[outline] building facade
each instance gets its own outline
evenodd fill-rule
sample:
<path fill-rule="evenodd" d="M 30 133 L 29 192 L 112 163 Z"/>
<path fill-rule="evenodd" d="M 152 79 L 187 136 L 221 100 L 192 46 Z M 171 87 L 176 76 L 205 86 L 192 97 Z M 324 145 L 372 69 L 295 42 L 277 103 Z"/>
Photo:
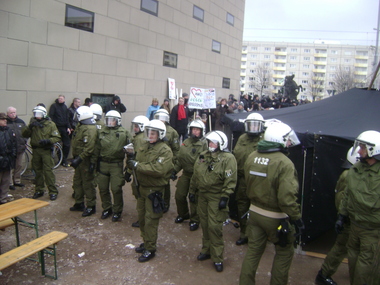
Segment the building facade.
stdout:
<path fill-rule="evenodd" d="M 85 98 L 91 97 L 101 104 L 108 102 L 113 95 L 118 95 L 129 110 L 123 117 L 123 124 L 127 125 L 134 116 L 145 113 L 153 98 L 157 97 L 161 104 L 168 95 L 168 78 L 174 78 L 177 90 L 188 93 L 191 87 L 216 88 L 216 97 L 228 97 L 229 93 L 238 94 L 240 90 L 239 79 L 245 0 L 108 0 L 20 0 L 14 1 L 0 0 L 0 96 L 3 110 L 8 106 L 16 107 L 21 118 L 29 119 L 33 107 L 38 103 L 44 103 L 48 108 L 60 94 L 65 95 L 68 106 L 75 97 L 81 98 L 83 104 Z"/>
<path fill-rule="evenodd" d="M 346 82 L 341 83 L 338 79 L 342 74 L 346 76 L 351 76 L 348 85 L 348 89 L 354 87 L 365 87 L 369 85 L 374 69 L 374 64 L 375 50 L 368 46 L 341 45 L 336 43 L 328 43 L 321 41 L 317 41 L 313 44 L 274 42 L 243 42 L 240 79 L 241 86 L 240 90 L 242 94 L 246 93 L 250 95 L 273 95 L 279 93 L 284 83 L 285 76 L 294 75 L 294 79 L 298 85 L 302 85 L 303 89 L 298 95 L 298 99 L 318 100 L 338 93 L 344 86 L 337 86 Z"/>

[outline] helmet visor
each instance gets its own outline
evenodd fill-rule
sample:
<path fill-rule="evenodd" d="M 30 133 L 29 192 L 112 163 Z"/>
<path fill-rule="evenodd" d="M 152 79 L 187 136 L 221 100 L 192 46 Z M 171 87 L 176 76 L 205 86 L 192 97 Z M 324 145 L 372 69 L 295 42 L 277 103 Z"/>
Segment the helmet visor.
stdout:
<path fill-rule="evenodd" d="M 288 147 L 292 147 L 300 144 L 300 142 L 296 134 L 292 129 L 285 137 L 286 141 L 286 146 Z"/>
<path fill-rule="evenodd" d="M 167 114 L 161 113 L 155 113 L 154 115 L 154 119 L 161 120 L 159 121 L 169 122 L 169 118 Z"/>
<path fill-rule="evenodd" d="M 250 120 L 245 122 L 245 132 L 253 134 L 257 134 L 262 132 L 263 130 L 263 123 L 262 121 L 254 120 Z"/>
<path fill-rule="evenodd" d="M 158 141 L 159 135 L 159 131 L 155 129 L 149 128 L 145 128 L 145 132 L 144 133 L 145 137 L 144 138 L 151 143 L 154 143 Z"/>
<path fill-rule="evenodd" d="M 44 116 L 44 112 L 40 111 L 41 110 L 37 110 L 33 112 L 34 117 L 37 118 L 43 118 Z"/>
<path fill-rule="evenodd" d="M 108 127 L 116 127 L 118 124 L 118 118 L 112 117 L 106 117 L 105 120 L 105 125 Z"/>

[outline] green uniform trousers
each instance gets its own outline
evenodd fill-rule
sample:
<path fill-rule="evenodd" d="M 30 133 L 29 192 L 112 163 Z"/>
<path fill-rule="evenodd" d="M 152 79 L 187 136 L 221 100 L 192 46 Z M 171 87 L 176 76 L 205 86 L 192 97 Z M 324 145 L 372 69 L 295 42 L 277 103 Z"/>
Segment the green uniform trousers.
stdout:
<path fill-rule="evenodd" d="M 167 208 L 168 210 L 170 206 L 171 193 L 170 184 L 170 180 L 166 186 L 165 184 L 164 195 L 164 201 Z"/>
<path fill-rule="evenodd" d="M 206 254 L 210 254 L 212 259 L 215 263 L 223 262 L 224 243 L 223 236 L 223 223 L 228 217 L 228 208 L 219 211 L 219 205 L 221 194 L 198 192 L 198 212 L 200 220 L 202 230 L 203 234 L 202 241 L 202 248 L 201 253 Z"/>
<path fill-rule="evenodd" d="M 190 203 L 190 213 L 187 199 L 189 191 L 191 176 L 192 178 L 192 174 L 183 172 L 183 174 L 179 178 L 176 186 L 175 201 L 176 199 L 177 212 L 179 216 L 185 218 L 189 217 L 191 222 L 199 223 L 199 216 L 197 212 L 197 203 Z"/>
<path fill-rule="evenodd" d="M 351 285 L 355 285 L 370 284 L 370 278 L 374 259 L 380 237 L 380 228 L 376 229 L 370 230 L 359 227 L 351 223 L 351 228 L 348 241 L 347 243 L 350 280 Z"/>
<path fill-rule="evenodd" d="M 157 191 L 161 192 L 163 194 L 166 186 L 158 187 L 147 187 L 139 186 L 140 196 L 137 201 L 137 209 L 141 236 L 144 242 L 144 246 L 146 250 L 152 251 L 156 251 L 156 246 L 158 235 L 158 230 L 159 220 L 163 215 L 163 213 L 154 213 L 153 211 L 152 200 L 148 199 L 148 195 Z"/>
<path fill-rule="evenodd" d="M 247 221 L 247 215 L 242 219 L 241 217 L 245 214 L 246 214 L 249 209 L 250 205 L 250 201 L 246 193 L 247 186 L 246 185 L 245 178 L 243 177 L 238 177 L 236 190 L 236 200 L 238 211 L 238 221 L 240 225 L 240 238 L 245 238 L 247 237 L 246 233 Z"/>
<path fill-rule="evenodd" d="M 249 217 L 247 221 L 247 227 L 246 231 L 248 238 L 248 249 L 243 262 L 241 271 L 239 284 L 242 285 L 251 284 L 255 284 L 255 276 L 261 257 L 265 250 L 268 240 L 276 244 L 279 240 L 277 236 L 277 229 L 280 224 L 281 219 L 275 219 L 263 216 L 249 210 Z M 292 261 L 294 252 L 293 243 L 295 239 L 294 235 L 295 231 L 294 226 L 289 224 L 289 231 L 287 235 L 288 243 L 284 248 L 279 245 L 275 245 L 275 250 L 276 252 L 272 266 L 271 273 L 271 278 L 270 285 L 284 285 L 288 284 L 288 274 Z"/>
<path fill-rule="evenodd" d="M 90 159 L 86 157 L 79 165 L 75 170 L 73 180 L 73 184 L 75 203 L 78 204 L 83 203 L 86 199 L 86 207 L 93 208 L 96 204 L 95 178 L 94 173 L 89 173 Z"/>
<path fill-rule="evenodd" d="M 36 174 L 35 181 L 35 192 L 44 192 L 45 182 L 47 187 L 50 194 L 58 194 L 57 188 L 55 184 L 55 175 L 52 169 L 54 165 L 53 159 L 51 155 L 51 149 L 37 148 L 33 148 L 32 167 Z"/>
<path fill-rule="evenodd" d="M 102 206 L 103 210 L 107 210 L 112 208 L 113 213 L 122 213 L 124 204 L 123 199 L 123 192 L 122 187 L 125 183 L 123 172 L 123 162 L 107 162 L 101 161 L 100 164 L 99 169 L 96 180 L 99 190 L 100 197 L 102 202 Z M 112 203 L 111 192 L 110 194 L 109 186 L 111 189 L 113 200 L 113 205 Z"/>
<path fill-rule="evenodd" d="M 331 249 L 328 253 L 321 267 L 323 276 L 330 277 L 336 272 L 343 259 L 347 256 L 347 242 L 349 237 L 350 227 L 349 225 L 345 224 L 344 229 L 342 233 L 337 235 L 337 237 L 335 243 Z"/>

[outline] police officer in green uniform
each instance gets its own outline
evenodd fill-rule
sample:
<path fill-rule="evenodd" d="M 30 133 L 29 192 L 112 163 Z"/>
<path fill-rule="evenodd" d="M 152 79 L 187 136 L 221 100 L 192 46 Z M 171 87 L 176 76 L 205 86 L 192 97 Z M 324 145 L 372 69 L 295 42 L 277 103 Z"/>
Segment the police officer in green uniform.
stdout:
<path fill-rule="evenodd" d="M 236 186 L 237 176 L 237 165 L 235 157 L 227 150 L 228 140 L 225 134 L 220 131 L 214 131 L 207 134 L 205 138 L 208 144 L 208 150 L 201 153 L 196 161 L 194 165 L 194 172 L 191 180 L 189 193 L 192 195 L 198 195 L 198 212 L 203 233 L 202 242 L 202 249 L 197 258 L 200 262 L 211 258 L 217 272 L 223 271 L 223 254 L 224 250 L 223 231 L 223 223 L 228 217 L 228 201 Z"/>
<path fill-rule="evenodd" d="M 166 137 L 163 141 L 169 146 L 172 151 L 173 155 L 173 164 L 177 163 L 176 162 L 176 158 L 179 150 L 179 136 L 177 132 L 174 128 L 170 126 L 170 116 L 167 110 L 163 109 L 158 109 L 154 115 L 154 119 L 160 120 L 161 121 L 165 124 L 166 128 Z M 171 193 L 170 186 L 170 175 L 169 173 L 168 181 L 167 185 L 165 187 L 165 191 L 164 196 L 165 206 L 164 213 L 165 213 L 169 210 L 170 204 Z"/>
<path fill-rule="evenodd" d="M 95 154 L 99 162 L 96 181 L 99 189 L 99 193 L 101 198 L 103 211 L 100 219 L 105 219 L 113 214 L 112 221 L 115 222 L 120 219 L 123 209 L 123 192 L 122 187 L 125 183 L 123 170 L 125 155 L 123 148 L 126 145 L 130 143 L 130 136 L 129 132 L 121 126 L 121 116 L 119 112 L 114 110 L 106 112 L 105 119 L 105 127 L 104 127 L 98 131 L 98 139 L 95 148 Z M 111 186 L 112 195 L 113 199 L 112 200 L 109 188 Z"/>
<path fill-rule="evenodd" d="M 297 173 L 293 163 L 287 156 L 287 148 L 299 143 L 297 136 L 289 126 L 283 123 L 273 123 L 266 129 L 263 140 L 259 142 L 257 150 L 250 154 L 244 165 L 247 190 L 247 195 L 251 202 L 246 231 L 248 238 L 248 249 L 242 265 L 239 284 L 243 285 L 250 284 L 255 284 L 255 276 L 261 257 L 264 252 L 268 240 L 275 245 L 275 255 L 272 267 L 270 284 L 288 284 L 288 275 L 294 252 L 293 243 L 295 239 L 295 229 L 291 222 L 296 224 L 301 235 L 304 226 L 301 218 L 300 207 L 297 202 L 298 184 Z"/>
<path fill-rule="evenodd" d="M 133 139 L 132 137 L 132 142 L 134 150 L 134 157 L 136 154 L 135 150 L 140 149 L 142 145 L 146 143 L 146 139 L 144 135 L 144 129 L 145 125 L 149 122 L 149 120 L 146 116 L 140 115 L 138 115 L 132 120 L 131 125 L 131 130 L 134 134 Z M 137 188 L 137 181 L 133 181 L 132 186 L 132 193 L 136 199 L 137 200 L 139 195 L 138 192 L 139 192 Z M 125 174 L 125 179 L 128 183 L 132 181 L 131 175 L 132 177 L 132 173 L 126 169 Z M 139 227 L 139 221 L 137 221 L 132 223 L 132 227 Z"/>
<path fill-rule="evenodd" d="M 190 205 L 190 213 L 187 200 L 191 178 L 193 174 L 195 160 L 199 157 L 200 153 L 208 149 L 206 141 L 202 139 L 205 134 L 205 124 L 200 120 L 193 120 L 188 126 L 188 137 L 182 144 L 177 155 L 176 163 L 171 178 L 175 180 L 178 172 L 183 169 L 183 172 L 177 183 L 175 197 L 178 215 L 175 220 L 175 223 L 181 223 L 185 220 L 190 218 L 190 231 L 198 230 L 199 225 L 199 216 L 196 209 L 197 205 L 195 196 L 191 196 Z"/>
<path fill-rule="evenodd" d="M 250 153 L 256 150 L 258 142 L 262 139 L 262 134 L 264 131 L 264 120 L 261 114 L 255 113 L 251 113 L 246 119 L 244 123 L 245 129 L 245 133 L 240 136 L 235 147 L 233 151 L 237 162 L 238 170 L 238 177 L 236 189 L 235 191 L 236 195 L 236 200 L 238 212 L 238 221 L 240 225 L 240 238 L 236 241 L 236 245 L 242 245 L 247 243 L 248 239 L 245 232 L 247 220 L 245 215 L 249 209 L 250 203 L 246 193 L 246 184 L 244 174 L 244 165 L 246 160 Z"/>
<path fill-rule="evenodd" d="M 350 169 L 347 175 L 347 185 L 345 191 L 345 196 L 342 201 L 339 210 L 338 219 L 335 226 L 337 232 L 339 233 L 344 229 L 349 217 L 350 225 L 349 239 L 347 243 L 350 283 L 353 285 L 371 284 L 371 275 L 374 263 L 375 253 L 379 245 L 380 235 L 380 152 L 380 132 L 370 130 L 362 133 L 355 139 L 354 150 L 359 147 L 358 153 L 360 156 L 360 161 L 354 164 Z"/>
<path fill-rule="evenodd" d="M 55 123 L 48 119 L 46 110 L 43 106 L 38 106 L 33 109 L 33 115 L 35 120 L 31 120 L 30 124 L 22 130 L 22 136 L 26 138 L 31 138 L 30 143 L 33 149 L 32 166 L 36 174 L 35 181 L 35 192 L 32 199 L 36 199 L 44 195 L 45 182 L 49 192 L 50 200 L 56 200 L 58 195 L 58 190 L 55 184 L 55 175 L 52 169 L 54 165 L 53 159 L 51 155 L 51 149 L 54 143 L 59 142 L 61 138 Z"/>
<path fill-rule="evenodd" d="M 159 219 L 163 216 L 164 204 L 163 198 L 164 190 L 173 167 L 173 155 L 169 147 L 163 142 L 166 132 L 166 128 L 164 123 L 158 120 L 152 120 L 144 127 L 146 136 L 148 141 L 136 150 L 136 160 L 128 160 L 127 164 L 130 169 L 135 170 L 139 184 L 139 189 L 140 195 L 137 202 L 137 208 L 139 220 L 141 236 L 144 242 L 134 250 L 142 254 L 138 259 L 139 262 L 145 262 L 151 259 L 155 256 L 158 232 Z"/>
<path fill-rule="evenodd" d="M 94 173 L 96 162 L 96 157 L 94 154 L 95 147 L 97 140 L 97 129 L 96 127 L 93 113 L 88 106 L 80 106 L 76 111 L 76 119 L 78 122 L 73 136 L 72 147 L 72 153 L 74 157 L 71 163 L 71 165 L 75 170 L 73 181 L 74 196 L 75 202 L 74 206 L 70 208 L 70 211 L 83 211 L 82 216 L 85 217 L 96 213 L 96 194 L 94 178 L 95 179 Z M 86 198 L 86 203 L 83 202 Z"/>
<path fill-rule="evenodd" d="M 327 255 L 315 279 L 315 283 L 319 285 L 335 285 L 337 284 L 331 277 L 337 270 L 342 261 L 347 255 L 347 242 L 349 237 L 349 233 L 350 227 L 348 223 L 344 228 L 343 232 L 337 236 L 335 243 Z M 344 191 L 347 185 L 346 177 L 349 169 L 353 164 L 357 162 L 358 155 L 357 151 L 353 151 L 353 146 L 347 151 L 346 161 L 341 165 L 344 169 L 339 178 L 335 190 L 335 204 L 338 211 L 341 202 L 344 196 Z"/>

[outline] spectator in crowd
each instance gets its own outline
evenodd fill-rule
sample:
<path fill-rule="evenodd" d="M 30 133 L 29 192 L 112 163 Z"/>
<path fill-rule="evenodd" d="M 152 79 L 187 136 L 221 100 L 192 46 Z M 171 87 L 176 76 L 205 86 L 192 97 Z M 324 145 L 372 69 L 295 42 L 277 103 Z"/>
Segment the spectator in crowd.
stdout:
<path fill-rule="evenodd" d="M 146 113 L 146 117 L 150 119 L 148 120 L 152 120 L 154 117 L 154 115 L 159 108 L 160 110 L 159 103 L 159 102 L 157 98 L 153 98 L 152 101 L 151 105 L 148 108 Z"/>
<path fill-rule="evenodd" d="M 85 101 L 84 106 L 86 106 L 90 107 L 93 103 L 92 99 L 90 98 L 85 98 Z"/>
<path fill-rule="evenodd" d="M 380 264 L 374 265 L 375 255 L 375 251 L 379 252 L 378 248 L 380 241 L 379 231 L 380 227 L 380 186 L 379 182 L 380 162 L 380 132 L 370 130 L 362 133 L 356 138 L 353 148 L 355 150 L 359 147 L 358 153 L 360 157 L 360 161 L 354 164 L 350 169 L 346 177 L 347 185 L 345 188 L 345 195 L 340 205 L 338 216 L 335 226 L 337 233 L 341 234 L 349 221 L 350 227 L 349 238 L 347 244 L 349 273 L 350 275 L 350 283 L 354 285 L 359 284 L 378 284 L 379 280 L 374 283 L 370 280 L 374 268 L 377 267 L 378 272 Z"/>
<path fill-rule="evenodd" d="M 7 108 L 7 124 L 8 128 L 14 132 L 16 138 L 17 144 L 17 155 L 14 167 L 11 171 L 10 184 L 9 189 L 15 190 L 15 186 L 20 187 L 26 186 L 21 182 L 21 177 L 23 157 L 25 152 L 27 139 L 22 136 L 22 130 L 26 125 L 24 121 L 17 116 L 17 109 L 11 106 Z"/>
<path fill-rule="evenodd" d="M 11 171 L 14 167 L 17 154 L 17 146 L 15 133 L 7 127 L 7 115 L 4 113 L 0 113 L 0 205 L 8 202 L 8 195 L 9 187 L 10 183 Z"/>
<path fill-rule="evenodd" d="M 232 108 L 229 108 L 227 104 L 227 101 L 224 97 L 217 106 L 213 114 L 214 114 L 215 126 L 213 129 L 222 131 L 224 130 L 224 126 L 221 121 L 225 114 L 233 113 L 233 112 Z"/>
<path fill-rule="evenodd" d="M 81 100 L 78 98 L 74 98 L 71 105 L 70 106 L 68 110 L 70 111 L 68 113 L 69 117 L 69 121 L 71 128 L 71 134 L 74 131 L 77 124 L 78 123 L 74 121 L 74 116 L 76 111 L 81 105 Z"/>
<path fill-rule="evenodd" d="M 112 102 L 110 104 L 105 107 L 104 113 L 106 114 L 108 111 L 113 110 L 117 111 L 121 114 L 126 112 L 127 110 L 127 109 L 123 103 L 121 103 L 121 100 L 119 96 L 115 95 L 114 97 L 113 95 Z"/>
<path fill-rule="evenodd" d="M 54 165 L 53 159 L 51 155 L 51 149 L 55 143 L 60 141 L 61 139 L 59 132 L 54 122 L 48 118 L 46 109 L 42 106 L 38 106 L 33 109 L 33 114 L 34 118 L 27 127 L 23 129 L 22 136 L 26 138 L 30 138 L 30 144 L 33 150 L 32 167 L 35 173 L 35 192 L 32 199 L 36 199 L 44 195 L 44 190 L 45 182 L 49 192 L 50 200 L 56 200 L 58 195 L 58 190 L 55 181 L 55 175 L 52 169 Z"/>
<path fill-rule="evenodd" d="M 252 110 L 254 111 L 258 111 L 261 110 L 261 100 L 260 102 L 259 97 L 258 95 L 254 95 L 253 98 Z"/>
<path fill-rule="evenodd" d="M 170 106 L 170 104 L 169 99 L 165 98 L 164 101 L 164 102 L 161 106 L 161 107 L 159 108 L 164 109 L 167 111 L 168 111 L 169 115 L 171 113 Z"/>
<path fill-rule="evenodd" d="M 244 103 L 242 102 L 240 102 L 236 110 L 234 110 L 234 113 L 242 113 L 247 112 L 244 108 Z"/>
<path fill-rule="evenodd" d="M 92 110 L 87 106 L 81 106 L 76 110 L 75 120 L 79 120 L 75 131 L 72 146 L 73 159 L 70 166 L 75 169 L 73 180 L 73 184 L 75 204 L 70 209 L 70 211 L 78 211 L 83 212 L 81 217 L 86 217 L 96 213 L 96 193 L 94 180 L 96 179 L 94 174 L 96 162 L 96 157 L 94 153 L 97 140 L 97 129 Z"/>
<path fill-rule="evenodd" d="M 123 187 L 125 183 L 123 172 L 125 155 L 124 146 L 129 144 L 131 138 L 129 132 L 121 126 L 121 114 L 114 110 L 112 110 L 105 114 L 105 125 L 102 129 L 98 131 L 98 139 L 95 148 L 95 154 L 99 161 L 98 174 L 96 179 L 102 203 L 103 213 L 102 211 L 101 219 L 105 219 L 112 215 L 112 223 L 120 220 L 124 205 L 123 194 Z"/>
<path fill-rule="evenodd" d="M 67 163 L 68 153 L 69 155 L 71 141 L 70 140 L 71 128 L 69 120 L 69 112 L 67 107 L 65 104 L 65 95 L 59 95 L 54 104 L 51 105 L 49 112 L 49 116 L 56 126 L 57 127 L 61 137 L 62 143 L 63 157 L 61 165 L 65 167 L 69 166 Z"/>
<path fill-rule="evenodd" d="M 189 193 L 189 200 L 194 201 L 198 197 L 198 205 L 197 209 L 199 216 L 203 234 L 202 241 L 202 249 L 197 258 L 200 262 L 211 258 L 217 272 L 223 272 L 223 254 L 224 250 L 223 231 L 223 223 L 228 217 L 228 201 L 236 186 L 237 174 L 237 166 L 235 158 L 227 149 L 228 143 L 227 135 L 220 131 L 213 131 L 205 136 L 208 146 L 208 150 L 201 152 L 194 165 L 194 171 L 191 179 Z"/>
<path fill-rule="evenodd" d="M 187 127 L 189 120 L 189 110 L 187 106 L 185 104 L 185 99 L 182 97 L 180 97 L 177 105 L 173 107 L 172 111 L 170 115 L 170 125 L 176 130 L 181 140 L 181 137 L 183 142 L 188 136 L 187 133 Z"/>
<path fill-rule="evenodd" d="M 159 220 L 163 215 L 164 206 L 163 197 L 164 189 L 173 168 L 173 155 L 169 147 L 163 141 L 166 134 L 166 128 L 163 122 L 154 119 L 148 123 L 144 128 L 147 140 L 137 152 L 135 160 L 128 160 L 127 164 L 129 169 L 135 170 L 139 184 L 139 188 L 140 196 L 137 202 L 137 208 L 139 219 L 139 225 L 143 242 L 139 247 L 135 248 L 135 252 L 143 254 L 138 259 L 139 262 L 147 262 L 155 256 L 157 244 Z"/>
<path fill-rule="evenodd" d="M 246 112 L 250 112 L 251 110 L 251 100 L 250 102 L 248 94 L 244 94 L 242 99 L 240 103 L 238 104 L 243 103 L 243 108 Z"/>

